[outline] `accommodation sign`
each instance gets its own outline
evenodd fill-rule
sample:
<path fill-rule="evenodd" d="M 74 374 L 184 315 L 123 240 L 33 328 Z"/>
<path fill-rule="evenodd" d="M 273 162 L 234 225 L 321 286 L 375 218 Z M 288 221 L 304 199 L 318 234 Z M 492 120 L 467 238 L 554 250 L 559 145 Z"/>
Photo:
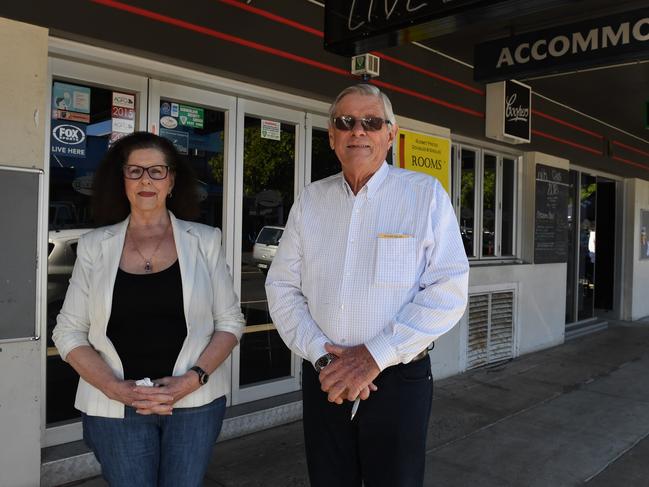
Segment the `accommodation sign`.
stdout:
<path fill-rule="evenodd" d="M 536 168 L 535 213 L 534 236 L 534 263 L 555 263 L 566 262 L 568 257 L 568 202 L 569 184 L 568 179 L 569 171 L 539 164 Z"/>
<path fill-rule="evenodd" d="M 487 23 L 495 18 L 502 19 L 512 18 L 545 10 L 556 5 L 556 0 L 537 0 L 533 2 L 521 0 L 332 0 L 326 0 L 325 5 L 325 27 L 324 46 L 326 50 L 343 55 L 353 55 L 451 33 L 465 26 L 480 22 Z"/>
<path fill-rule="evenodd" d="M 626 61 L 636 61 L 649 59 L 649 8 L 646 8 L 548 29 L 505 38 L 476 45 L 474 52 L 474 80 L 479 81 L 494 81 L 512 78 L 527 77 L 568 70 L 588 68 L 608 65 Z"/>

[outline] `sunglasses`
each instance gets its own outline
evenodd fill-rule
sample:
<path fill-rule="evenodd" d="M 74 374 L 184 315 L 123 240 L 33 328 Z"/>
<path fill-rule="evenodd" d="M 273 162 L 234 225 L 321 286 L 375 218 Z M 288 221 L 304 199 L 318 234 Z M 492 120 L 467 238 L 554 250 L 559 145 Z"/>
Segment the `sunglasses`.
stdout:
<path fill-rule="evenodd" d="M 384 124 L 391 124 L 391 121 L 376 117 L 371 116 L 369 117 L 357 118 L 352 116 L 343 115 L 338 117 L 333 118 L 333 123 L 336 129 L 343 131 L 351 131 L 356 126 L 356 122 L 359 120 L 364 131 L 377 131 L 381 130 Z"/>

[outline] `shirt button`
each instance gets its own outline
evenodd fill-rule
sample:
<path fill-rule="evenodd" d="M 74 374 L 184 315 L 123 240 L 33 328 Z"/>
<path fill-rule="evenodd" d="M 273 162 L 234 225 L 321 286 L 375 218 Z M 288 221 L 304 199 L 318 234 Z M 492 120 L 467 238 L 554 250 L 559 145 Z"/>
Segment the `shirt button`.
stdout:
<path fill-rule="evenodd" d="M 344 310 L 344 305 L 341 305 L 340 308 L 342 310 Z"/>
<path fill-rule="evenodd" d="M 355 241 L 355 239 L 353 238 L 349 240 L 351 241 L 349 242 L 354 243 Z"/>

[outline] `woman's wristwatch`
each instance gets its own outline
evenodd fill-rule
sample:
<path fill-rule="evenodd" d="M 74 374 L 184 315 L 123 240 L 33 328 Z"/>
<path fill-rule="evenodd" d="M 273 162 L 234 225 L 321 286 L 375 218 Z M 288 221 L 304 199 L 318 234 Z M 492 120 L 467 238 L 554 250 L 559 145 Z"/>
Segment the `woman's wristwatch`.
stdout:
<path fill-rule="evenodd" d="M 318 358 L 314 365 L 314 367 L 317 373 L 319 373 L 337 357 L 332 353 L 328 353 Z"/>
<path fill-rule="evenodd" d="M 189 369 L 195 371 L 198 375 L 199 382 L 201 386 L 206 384 L 208 382 L 209 378 L 209 374 L 206 373 L 201 367 L 197 366 L 194 366 Z"/>

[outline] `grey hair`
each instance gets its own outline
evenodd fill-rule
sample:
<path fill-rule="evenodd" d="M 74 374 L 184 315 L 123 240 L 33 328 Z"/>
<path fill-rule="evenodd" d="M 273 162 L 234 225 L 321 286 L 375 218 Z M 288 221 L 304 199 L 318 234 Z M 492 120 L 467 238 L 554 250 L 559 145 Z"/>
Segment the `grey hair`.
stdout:
<path fill-rule="evenodd" d="M 390 121 L 392 126 L 395 126 L 396 121 L 390 100 L 380 89 L 373 85 L 365 83 L 350 86 L 341 91 L 329 108 L 329 123 L 331 126 L 338 105 L 344 97 L 350 94 L 355 94 L 367 96 L 374 96 L 380 99 L 383 105 L 384 113 L 385 118 Z"/>

